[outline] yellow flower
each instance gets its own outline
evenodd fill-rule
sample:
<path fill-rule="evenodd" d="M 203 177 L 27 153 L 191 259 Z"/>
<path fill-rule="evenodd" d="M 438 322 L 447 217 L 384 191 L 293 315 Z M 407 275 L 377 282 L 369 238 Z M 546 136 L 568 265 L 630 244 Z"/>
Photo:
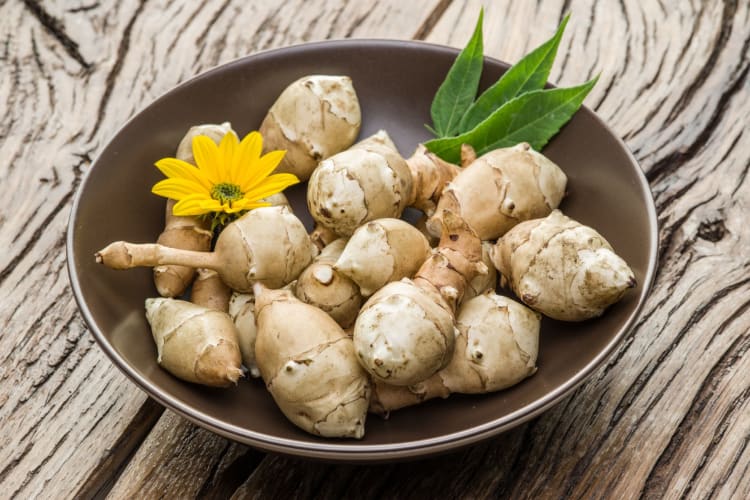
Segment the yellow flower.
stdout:
<path fill-rule="evenodd" d="M 280 192 L 286 188 L 299 182 L 298 178 L 292 174 L 285 173 L 270 175 L 284 156 L 285 151 L 272 151 L 262 156 L 262 135 L 257 132 L 250 132 L 240 143 L 234 132 L 228 132 L 218 145 L 209 137 L 201 135 L 194 137 L 192 145 L 196 166 L 176 158 L 162 158 L 154 164 L 167 178 L 154 185 L 152 189 L 153 194 L 176 200 L 173 211 L 176 216 L 194 216 L 214 213 L 215 220 L 222 222 L 228 220 L 226 214 L 235 217 L 248 210 L 270 205 L 259 200 Z"/>

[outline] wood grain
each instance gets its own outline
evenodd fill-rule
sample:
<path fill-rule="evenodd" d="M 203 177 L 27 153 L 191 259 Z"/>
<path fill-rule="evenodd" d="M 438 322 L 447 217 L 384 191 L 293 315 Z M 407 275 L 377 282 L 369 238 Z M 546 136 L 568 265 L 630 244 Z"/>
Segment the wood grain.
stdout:
<path fill-rule="evenodd" d="M 4 496 L 102 496 L 111 490 L 112 498 L 151 497 L 169 492 L 178 497 L 403 497 L 750 498 L 750 402 L 750 234 L 745 215 L 750 207 L 750 77 L 750 5 L 745 1 L 539 0 L 535 2 L 440 0 L 425 2 L 313 0 L 242 2 L 238 0 L 87 2 L 0 1 L 0 100 L 4 110 L 0 119 L 0 249 L 0 290 L 5 298 L 0 304 L 0 419 L 0 490 Z M 586 102 L 624 139 L 647 173 L 656 201 L 660 225 L 660 266 L 654 289 L 633 332 L 588 383 L 543 416 L 483 444 L 447 456 L 410 463 L 365 467 L 318 464 L 261 454 L 196 427 L 146 399 L 96 348 L 73 302 L 65 271 L 64 234 L 73 194 L 94 155 L 129 116 L 170 87 L 211 66 L 257 50 L 310 40 L 348 36 L 414 38 L 460 46 L 468 39 L 481 4 L 485 5 L 485 52 L 511 62 L 548 37 L 568 10 L 573 13 L 551 79 L 561 85 L 573 85 L 601 72 L 601 78 Z"/>

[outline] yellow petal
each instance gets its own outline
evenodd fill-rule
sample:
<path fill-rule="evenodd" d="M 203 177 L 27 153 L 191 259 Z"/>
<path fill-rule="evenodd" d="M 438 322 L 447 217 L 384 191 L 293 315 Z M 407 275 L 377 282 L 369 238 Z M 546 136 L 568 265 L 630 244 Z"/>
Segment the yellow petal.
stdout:
<path fill-rule="evenodd" d="M 200 207 L 201 201 L 205 199 L 205 197 L 201 195 L 191 195 L 176 203 L 173 209 L 173 214 L 180 216 L 190 216 L 206 214 L 210 212 L 210 210 L 206 210 Z"/>
<path fill-rule="evenodd" d="M 241 184 L 242 179 L 246 178 L 248 172 L 251 171 L 252 167 L 261 155 L 263 142 L 261 134 L 254 131 L 246 135 L 241 141 L 233 159 L 231 167 L 231 177 L 236 184 Z"/>
<path fill-rule="evenodd" d="M 201 185 L 191 180 L 179 178 L 163 179 L 152 187 L 152 193 L 179 201 L 193 194 L 202 194 L 209 197 L 208 191 Z"/>
<path fill-rule="evenodd" d="M 268 177 L 259 184 L 248 191 L 246 191 L 244 197 L 253 200 L 258 200 L 272 195 L 282 191 L 290 186 L 300 182 L 298 178 L 292 174 L 283 173 L 281 174 L 275 174 Z"/>
<path fill-rule="evenodd" d="M 208 198 L 210 199 L 204 199 L 199 202 L 202 209 L 213 212 L 223 211 L 223 205 L 217 200 Z"/>
<path fill-rule="evenodd" d="M 241 189 L 246 192 L 252 189 L 270 175 L 278 165 L 287 151 L 280 150 L 282 151 L 272 151 L 263 156 L 252 165 L 252 170 L 242 177 Z"/>
<path fill-rule="evenodd" d="M 199 169 L 211 183 L 215 184 L 221 182 L 219 166 L 220 158 L 218 147 L 214 141 L 208 137 L 203 135 L 198 135 L 193 138 L 192 146 L 194 158 Z"/>
<path fill-rule="evenodd" d="M 225 134 L 219 145 L 219 163 L 217 169 L 221 179 L 225 181 L 234 182 L 232 177 L 231 166 L 237 149 L 239 144 L 237 138 L 233 133 L 230 132 Z"/>
<path fill-rule="evenodd" d="M 201 185 L 207 189 L 211 189 L 211 183 L 199 169 L 184 161 L 174 158 L 162 158 L 155 163 L 155 165 L 163 174 L 169 178 L 179 178 L 191 180 Z"/>

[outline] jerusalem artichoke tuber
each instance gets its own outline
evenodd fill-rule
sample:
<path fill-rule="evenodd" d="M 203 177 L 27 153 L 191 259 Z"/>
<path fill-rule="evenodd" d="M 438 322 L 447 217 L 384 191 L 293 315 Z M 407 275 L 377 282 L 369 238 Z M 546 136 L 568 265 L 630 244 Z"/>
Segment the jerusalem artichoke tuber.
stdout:
<path fill-rule="evenodd" d="M 257 364 L 266 386 L 284 415 L 293 423 L 306 431 L 319 436 L 362 438 L 370 395 L 370 384 L 366 374 L 357 361 L 351 340 L 334 320 L 320 309 L 300 301 L 288 290 L 270 290 L 257 283 L 254 288 L 256 300 L 255 307 L 257 334 L 255 349 Z"/>
<path fill-rule="evenodd" d="M 287 207 L 262 207 L 251 211 L 226 226 L 218 237 L 214 252 L 194 252 L 169 248 L 154 244 L 135 244 L 124 242 L 115 242 L 96 253 L 96 261 L 114 269 L 126 269 L 139 266 L 152 266 L 164 264 L 175 264 L 212 269 L 217 271 L 223 281 L 234 290 L 244 292 L 251 291 L 253 282 L 260 281 L 272 287 L 278 287 L 293 281 L 311 261 L 317 252 L 300 220 L 291 213 Z"/>
<path fill-rule="evenodd" d="M 384 218 L 369 222 L 357 229 L 349 240 L 335 264 L 333 269 L 349 277 L 358 285 L 363 296 L 370 296 L 387 283 L 406 277 L 412 277 L 429 255 L 430 246 L 423 234 L 413 226 L 401 219 Z"/>
<path fill-rule="evenodd" d="M 238 336 L 238 341 L 243 363 L 247 368 L 251 376 L 255 378 L 261 377 L 255 359 L 255 344 L 257 333 L 255 321 L 255 299 L 253 294 L 249 293 L 242 293 L 234 292 L 231 297 L 228 310 L 230 316 L 236 327 Z"/>
<path fill-rule="evenodd" d="M 548 217 L 522 222 L 499 239 L 492 252 L 493 263 L 515 294 L 527 305 L 547 316 L 563 321 L 580 321 L 601 315 L 607 307 L 619 300 L 627 290 L 636 284 L 634 274 L 625 261 L 615 253 L 607 241 L 595 230 L 563 215 L 559 210 L 555 210 Z"/>
<path fill-rule="evenodd" d="M 296 282 L 295 293 L 298 298 L 304 302 L 317 307 L 327 313 L 343 328 L 347 328 L 353 325 L 362 303 L 362 296 L 358 286 L 348 277 L 332 267 L 342 253 L 347 242 L 345 239 L 338 239 L 325 247 L 319 256 L 314 259 L 312 264 L 302 272 Z"/>
<path fill-rule="evenodd" d="M 353 338 L 357 354 L 362 364 L 375 380 L 395 385 L 411 385 L 426 379 L 445 366 L 451 358 L 456 331 L 454 313 L 464 294 L 468 282 L 477 275 L 488 271 L 481 259 L 481 243 L 472 230 L 461 218 L 447 212 L 442 218 L 444 227 L 439 246 L 420 268 L 414 280 L 405 279 L 385 285 L 365 303 L 355 324 Z"/>
<path fill-rule="evenodd" d="M 497 286 L 497 272 L 492 262 L 491 255 L 493 243 L 489 241 L 482 241 L 482 260 L 487 268 L 488 273 L 478 275 L 469 282 L 464 297 L 464 301 L 482 294 L 488 290 L 495 290 Z"/>
<path fill-rule="evenodd" d="M 497 238 L 522 221 L 546 216 L 559 205 L 565 193 L 567 178 L 558 166 L 541 154 L 535 151 L 525 142 L 512 147 L 494 150 L 483 155 L 473 162 L 451 181 L 444 190 L 437 206 L 437 213 L 426 223 L 430 232 L 437 235 L 440 231 L 440 216 L 442 209 L 447 209 L 463 217 L 483 241 Z"/>
<path fill-rule="evenodd" d="M 394 386 L 379 382 L 374 385 L 370 408 L 375 413 L 381 414 L 437 397 L 447 397 L 452 393 L 476 394 L 497 391 L 514 385 L 535 372 L 539 341 L 540 315 L 513 300 L 488 291 L 463 303 L 459 310 L 456 321 L 459 333 L 456 339 L 453 357 L 447 366 L 428 379 L 411 386 Z"/>
<path fill-rule="evenodd" d="M 225 313 L 193 304 L 185 301 L 162 297 L 147 299 L 145 303 L 147 320 L 151 326 L 158 353 L 158 363 L 168 371 L 180 379 L 209 386 L 223 387 L 235 384 L 242 375 L 240 364 L 241 359 L 236 330 L 229 316 Z"/>
<path fill-rule="evenodd" d="M 296 175 L 302 182 L 308 179 L 320 160 L 327 158 L 351 146 L 359 133 L 361 118 L 359 103 L 350 78 L 345 76 L 312 75 L 301 78 L 288 86 L 277 99 L 268 112 L 260 127 L 260 132 L 265 139 L 265 150 L 287 150 L 286 154 L 277 168 L 276 172 L 287 172 Z"/>
<path fill-rule="evenodd" d="M 194 281 L 191 292 L 190 301 L 195 304 L 225 312 L 227 312 L 232 291 L 221 279 L 216 271 L 208 269 L 197 269 L 197 276 Z"/>

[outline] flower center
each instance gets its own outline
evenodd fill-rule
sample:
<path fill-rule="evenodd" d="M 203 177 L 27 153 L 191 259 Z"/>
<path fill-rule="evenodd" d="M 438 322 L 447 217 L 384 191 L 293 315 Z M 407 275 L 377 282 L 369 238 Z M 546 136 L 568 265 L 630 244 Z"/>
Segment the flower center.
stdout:
<path fill-rule="evenodd" d="M 220 183 L 214 185 L 211 191 L 211 197 L 223 204 L 241 199 L 243 194 L 239 186 L 229 183 Z"/>

